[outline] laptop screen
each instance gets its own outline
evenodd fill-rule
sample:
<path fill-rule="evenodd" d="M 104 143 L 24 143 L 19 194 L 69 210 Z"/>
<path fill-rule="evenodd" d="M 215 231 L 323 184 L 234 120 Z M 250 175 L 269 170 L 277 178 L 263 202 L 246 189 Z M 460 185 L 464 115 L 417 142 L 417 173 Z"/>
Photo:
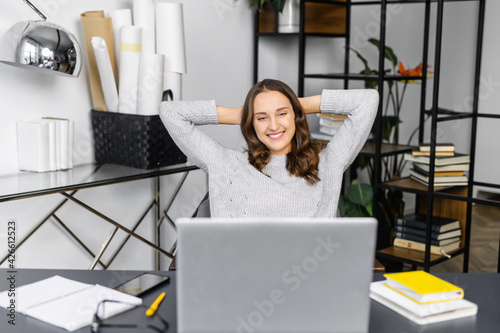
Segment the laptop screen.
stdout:
<path fill-rule="evenodd" d="M 369 310 L 369 285 L 372 280 L 372 274 L 376 237 L 376 220 L 372 218 L 302 219 L 255 219 L 235 220 L 213 219 L 178 219 L 177 288 L 178 332 L 302 332 L 364 332 L 368 330 Z"/>

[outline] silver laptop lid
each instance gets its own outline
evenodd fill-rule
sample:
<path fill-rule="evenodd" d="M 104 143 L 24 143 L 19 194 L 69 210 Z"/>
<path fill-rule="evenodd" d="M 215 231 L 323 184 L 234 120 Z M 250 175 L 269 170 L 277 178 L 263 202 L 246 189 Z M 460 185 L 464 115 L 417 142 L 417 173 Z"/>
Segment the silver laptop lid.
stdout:
<path fill-rule="evenodd" d="M 177 220 L 178 232 L 177 275 L 177 316 L 178 332 L 184 333 L 207 332 L 234 332 L 243 333 L 264 332 L 299 333 L 330 332 L 364 332 L 368 331 L 369 311 L 369 285 L 372 279 L 376 234 L 376 220 L 372 218 L 304 219 L 288 219 L 257 219 L 235 220 L 211 219 L 181 219 Z"/>

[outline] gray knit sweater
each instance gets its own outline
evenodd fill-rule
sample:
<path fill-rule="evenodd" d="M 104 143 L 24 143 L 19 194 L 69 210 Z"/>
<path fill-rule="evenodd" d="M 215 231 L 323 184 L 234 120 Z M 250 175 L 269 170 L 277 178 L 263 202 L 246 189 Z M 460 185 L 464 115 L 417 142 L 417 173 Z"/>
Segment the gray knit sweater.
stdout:
<path fill-rule="evenodd" d="M 160 106 L 160 117 L 174 141 L 192 162 L 209 174 L 210 211 L 212 217 L 232 218 L 271 217 L 336 217 L 343 173 L 353 161 L 366 141 L 375 118 L 378 104 L 378 92 L 374 90 L 323 90 L 321 100 L 321 112 L 348 116 L 326 148 L 321 151 L 318 174 L 321 180 L 312 185 L 302 178 L 291 176 L 286 169 L 286 155 L 272 155 L 270 162 L 263 170 L 264 174 L 255 169 L 248 161 L 248 153 L 226 148 L 198 129 L 198 125 L 219 124 L 215 101 L 183 101 L 163 102 Z"/>

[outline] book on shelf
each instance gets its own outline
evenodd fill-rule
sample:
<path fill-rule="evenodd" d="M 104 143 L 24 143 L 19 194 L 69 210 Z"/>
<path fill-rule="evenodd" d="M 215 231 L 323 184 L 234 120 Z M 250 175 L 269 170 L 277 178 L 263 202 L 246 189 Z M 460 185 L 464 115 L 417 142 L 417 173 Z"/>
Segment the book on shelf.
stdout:
<path fill-rule="evenodd" d="M 370 283 L 370 297 L 385 306 L 419 325 L 423 325 L 445 321 L 463 317 L 472 316 L 476 315 L 478 308 L 476 304 L 463 298 L 444 302 L 438 302 L 427 304 L 420 304 L 416 302 L 396 291 L 386 286 L 386 281 L 378 281 Z"/>
<path fill-rule="evenodd" d="M 462 176 L 440 176 L 434 177 L 434 183 L 437 184 L 441 183 L 460 182 L 466 182 L 468 181 L 468 177 L 464 175 L 460 175 Z M 416 178 L 424 182 L 428 183 L 430 177 L 427 176 L 418 171 L 416 168 L 410 170 L 410 176 L 414 178 Z"/>
<path fill-rule="evenodd" d="M 454 151 L 436 151 L 435 154 L 436 157 L 446 157 L 453 156 L 455 155 Z M 430 152 L 424 151 L 413 150 L 412 153 L 413 156 L 430 156 Z"/>
<path fill-rule="evenodd" d="M 456 153 L 455 156 L 447 157 L 435 157 L 435 166 L 440 166 L 454 164 L 459 164 L 470 163 L 470 155 Z M 405 153 L 403 157 L 406 161 L 421 163 L 429 165 L 430 163 L 430 156 L 414 156 L 410 153 Z"/>
<path fill-rule="evenodd" d="M 470 164 L 467 162 L 468 163 L 454 164 L 439 166 L 435 165 L 434 172 L 444 172 L 465 171 L 469 171 Z M 430 169 L 429 164 L 414 162 L 412 166 L 417 167 L 421 170 L 428 172 L 430 172 Z"/>
<path fill-rule="evenodd" d="M 317 115 L 320 119 L 323 118 L 331 119 L 335 121 L 342 121 L 348 118 L 348 116 L 344 115 L 335 114 L 325 113 L 317 113 Z"/>
<path fill-rule="evenodd" d="M 44 172 L 48 171 L 55 170 L 55 151 L 52 151 L 51 138 L 55 138 L 51 132 L 52 130 L 55 134 L 55 127 L 49 126 L 50 124 L 40 121 L 17 121 L 17 144 L 18 166 L 19 170 L 26 171 Z M 50 154 L 54 152 L 54 156 Z"/>
<path fill-rule="evenodd" d="M 398 238 L 394 238 L 393 245 L 396 247 L 405 248 L 421 252 L 425 252 L 425 243 L 419 242 Z M 460 245 L 460 240 L 446 245 L 440 246 L 431 245 L 430 252 L 437 255 L 443 255 L 447 256 L 449 252 L 459 249 Z"/>
<path fill-rule="evenodd" d="M 455 147 L 453 143 L 437 143 L 435 146 L 435 151 L 438 152 L 453 152 L 455 151 Z M 419 145 L 419 151 L 426 152 L 430 152 L 431 150 L 431 145 L 428 143 L 424 143 Z"/>
<path fill-rule="evenodd" d="M 466 186 L 468 185 L 468 181 L 443 181 L 439 182 L 434 182 L 434 186 Z M 429 186 L 429 183 L 426 181 L 414 176 L 415 175 L 410 175 L 410 178 L 426 186 Z"/>
<path fill-rule="evenodd" d="M 434 177 L 457 176 L 463 176 L 465 171 L 435 171 L 434 173 Z M 428 177 L 430 174 L 428 166 L 426 167 L 428 168 L 422 168 L 420 163 L 413 163 L 413 169 L 417 172 L 423 175 Z"/>
<path fill-rule="evenodd" d="M 396 239 L 397 238 L 403 239 L 409 241 L 413 241 L 421 243 L 425 243 L 426 241 L 425 237 L 419 236 L 412 234 L 403 233 L 395 231 L 393 235 Z M 441 247 L 455 242 L 460 241 L 460 236 L 439 240 L 431 239 L 431 245 Z"/>
<path fill-rule="evenodd" d="M 337 128 L 341 126 L 344 122 L 344 119 L 338 119 L 321 115 L 322 114 L 318 114 L 319 118 L 319 125 L 333 128 Z"/>
<path fill-rule="evenodd" d="M 394 231 L 404 235 L 409 234 L 416 236 L 422 237 L 426 237 L 426 229 L 421 229 L 399 225 L 394 225 Z M 451 238 L 461 236 L 461 228 L 456 229 L 444 232 L 440 232 L 432 231 L 431 234 L 431 239 L 436 240 L 442 240 Z M 398 238 L 404 238 L 403 236 Z"/>
<path fill-rule="evenodd" d="M 422 270 L 415 270 L 415 271 L 391 273 L 384 274 L 386 281 L 386 286 L 394 290 L 420 304 L 426 304 L 436 302 L 441 302 L 460 299 L 464 298 L 464 290 L 461 288 Z"/>
<path fill-rule="evenodd" d="M 328 134 L 320 132 L 321 131 L 315 131 L 310 133 L 311 139 L 316 140 L 330 142 L 333 137 L 333 135 Z"/>
<path fill-rule="evenodd" d="M 419 229 L 426 230 L 427 226 L 427 216 L 423 214 L 409 214 L 401 216 L 395 218 L 395 225 L 415 228 Z M 433 216 L 432 221 L 431 230 L 435 232 L 441 233 L 460 228 L 459 220 L 445 217 Z"/>
<path fill-rule="evenodd" d="M 332 136 L 338 131 L 339 127 L 333 127 L 325 126 L 320 124 L 319 128 L 319 132 L 330 135 L 332 135 Z"/>
<path fill-rule="evenodd" d="M 110 288 L 99 285 L 88 284 L 55 275 L 49 278 L 33 283 L 17 287 L 17 300 L 16 304 L 18 312 L 45 322 L 65 329 L 69 331 L 74 331 L 78 329 L 91 324 L 99 302 L 105 299 L 118 301 L 120 303 L 110 303 L 106 305 L 102 314 L 101 318 L 105 319 L 130 309 L 138 305 L 142 304 L 142 299 Z M 7 307 L 10 302 L 9 290 L 0 293 L 0 306 Z"/>

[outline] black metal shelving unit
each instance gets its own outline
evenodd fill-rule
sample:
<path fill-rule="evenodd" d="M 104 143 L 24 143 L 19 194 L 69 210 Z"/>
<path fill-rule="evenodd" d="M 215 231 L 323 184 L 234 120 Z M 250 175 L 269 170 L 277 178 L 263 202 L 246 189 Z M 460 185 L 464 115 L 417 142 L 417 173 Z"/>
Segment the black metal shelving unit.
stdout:
<path fill-rule="evenodd" d="M 477 123 L 478 117 L 500 119 L 500 115 L 479 113 L 478 108 L 483 32 L 486 0 L 389 0 L 357 1 L 301 0 L 300 9 L 301 13 L 300 32 L 292 34 L 268 33 L 259 33 L 259 12 L 255 16 L 254 51 L 254 82 L 258 82 L 258 56 L 259 38 L 269 36 L 279 36 L 285 38 L 298 38 L 299 47 L 298 80 L 298 95 L 303 97 L 305 79 L 323 79 L 344 80 L 344 88 L 349 88 L 349 80 L 378 80 L 380 99 L 378 114 L 375 125 L 375 142 L 366 145 L 360 154 L 374 159 L 374 185 L 376 189 L 374 207 L 378 207 L 378 203 L 384 191 L 390 189 L 426 196 L 427 224 L 426 251 L 418 255 L 393 254 L 390 247 L 377 252 L 378 258 L 411 264 L 415 267 L 421 267 L 428 272 L 430 267 L 448 259 L 447 257 L 431 254 L 430 249 L 432 218 L 434 199 L 439 198 L 466 202 L 467 208 L 464 237 L 464 246 L 450 254 L 452 258 L 463 253 L 464 257 L 463 271 L 468 272 L 472 203 L 490 205 L 500 207 L 500 202 L 491 200 L 473 198 L 473 186 L 500 188 L 500 185 L 474 181 L 474 170 Z M 456 195 L 441 191 L 443 188 L 434 187 L 434 172 L 430 172 L 429 186 L 420 185 L 407 177 L 386 183 L 381 183 L 381 159 L 390 156 L 410 152 L 413 147 L 407 146 L 383 144 L 381 140 L 382 123 L 381 118 L 384 101 L 384 81 L 401 80 L 406 78 L 421 81 L 421 93 L 419 127 L 419 142 L 425 142 L 424 123 L 425 115 L 430 115 L 432 120 L 429 141 L 436 144 L 437 124 L 441 122 L 460 119 L 468 119 L 472 120 L 469 179 L 466 196 Z M 422 49 L 422 66 L 427 69 L 430 37 L 431 10 L 436 9 L 436 21 L 433 86 L 432 93 L 432 105 L 430 110 L 425 110 L 426 98 L 428 94 L 426 72 L 423 72 L 421 77 L 407 77 L 392 75 L 384 75 L 384 54 L 379 55 L 378 75 L 364 75 L 349 73 L 350 25 L 351 7 L 368 5 L 380 6 L 380 49 L 385 48 L 387 6 L 393 4 L 410 4 L 420 3 L 425 6 L 424 23 L 424 35 Z M 439 108 L 439 87 L 444 5 L 448 2 L 477 2 L 479 7 L 476 46 L 473 108 L 471 112 L 459 112 Z M 346 47 L 344 65 L 344 73 L 305 73 L 305 50 L 308 36 L 331 38 L 345 38 Z M 331 34 L 305 33 L 305 17 L 306 3 L 319 3 L 346 7 L 346 25 L 345 34 Z M 430 170 L 434 170 L 435 144 L 431 144 Z M 382 217 L 383 212 L 376 212 L 376 217 Z"/>

